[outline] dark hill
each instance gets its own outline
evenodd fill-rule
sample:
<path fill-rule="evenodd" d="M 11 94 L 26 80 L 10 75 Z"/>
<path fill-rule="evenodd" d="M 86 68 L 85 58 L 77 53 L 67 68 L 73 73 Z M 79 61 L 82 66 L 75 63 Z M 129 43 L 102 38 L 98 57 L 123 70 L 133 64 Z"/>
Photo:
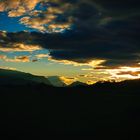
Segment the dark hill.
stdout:
<path fill-rule="evenodd" d="M 73 82 L 70 86 L 69 84 L 70 87 L 83 86 L 89 86 L 87 84 L 79 81 L 77 81 Z"/>
<path fill-rule="evenodd" d="M 20 140 L 24 140 L 28 138 L 33 139 L 33 138 L 40 139 L 46 139 L 50 136 L 58 137 L 67 136 L 67 137 L 74 136 L 91 137 L 96 140 L 97 139 L 105 139 L 105 138 L 113 140 L 139 140 L 139 136 L 140 130 L 139 131 L 140 121 L 140 79 L 136 80 L 129 80 L 117 83 L 113 82 L 99 82 L 93 85 L 89 86 L 60 87 L 56 87 L 48 86 L 44 84 L 33 84 L 29 86 L 25 84 L 19 85 L 8 85 L 4 86 L 0 84 L 0 101 L 1 111 L 0 120 L 1 136 L 5 138 L 11 139 L 12 138 Z M 1 76 L 12 81 L 14 76 L 19 78 L 21 80 L 25 79 L 21 77 L 21 73 L 8 71 L 5 71 Z M 23 77 L 31 77 L 27 79 L 30 79 L 34 78 L 30 75 L 23 74 Z M 6 74 L 13 75 L 12 79 Z"/>
<path fill-rule="evenodd" d="M 0 69 L 0 85 L 21 85 L 32 84 L 32 85 L 36 84 L 40 84 L 42 83 L 47 85 L 51 85 L 51 84 L 48 79 L 42 76 L 37 76 L 27 73 L 17 71 L 13 70 L 10 70 Z"/>

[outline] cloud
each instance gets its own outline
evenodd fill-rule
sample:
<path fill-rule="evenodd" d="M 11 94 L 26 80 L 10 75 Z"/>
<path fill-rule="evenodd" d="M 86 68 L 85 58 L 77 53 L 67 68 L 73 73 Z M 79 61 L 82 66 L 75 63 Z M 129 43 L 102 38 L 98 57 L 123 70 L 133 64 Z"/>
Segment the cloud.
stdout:
<path fill-rule="evenodd" d="M 88 80 L 87 83 L 89 85 L 95 84 L 96 82 L 92 80 Z"/>
<path fill-rule="evenodd" d="M 85 74 L 82 74 L 78 75 L 78 77 L 86 77 L 86 75 Z"/>
<path fill-rule="evenodd" d="M 40 47 L 36 45 L 28 45 L 19 43 L 16 43 L 12 44 L 8 44 L 0 46 L 0 51 L 5 52 L 18 52 L 23 51 L 21 52 L 25 51 L 30 52 L 38 50 L 40 50 Z"/>
<path fill-rule="evenodd" d="M 37 54 L 36 57 L 38 59 L 46 58 L 50 56 L 47 54 Z"/>
<path fill-rule="evenodd" d="M 3 55 L 0 55 L 0 59 L 4 59 L 8 56 Z"/>
<path fill-rule="evenodd" d="M 29 35 L 30 34 L 26 32 L 20 33 L 16 33 L 10 34 L 4 31 L 0 31 L 0 51 L 5 52 L 23 51 L 33 52 L 32 51 L 40 50 L 42 48 L 39 45 L 27 43 L 27 42 L 31 41 L 29 40 L 30 38 L 31 37 L 27 38 L 28 37 Z M 28 34 L 28 35 L 26 38 L 26 34 Z"/>
<path fill-rule="evenodd" d="M 115 81 L 117 82 L 128 79 L 139 79 L 140 77 L 140 66 L 136 66 L 130 67 L 120 66 L 122 67 L 112 67 L 114 68 L 108 67 L 93 68 L 91 69 L 92 68 L 85 69 L 81 69 L 85 71 L 84 74 L 78 76 L 78 77 L 86 79 L 87 77 L 87 80 L 90 80 L 95 82 L 100 81 Z M 85 73 L 86 72 L 88 73 Z"/>
<path fill-rule="evenodd" d="M 56 59 L 52 58 L 49 54 L 48 59 L 49 61 L 50 59 L 50 61 L 62 64 L 68 65 L 81 66 L 86 66 L 95 67 L 100 65 L 106 61 L 104 60 L 100 60 L 96 59 L 98 60 L 93 60 L 88 62 L 88 60 L 86 63 L 86 60 L 83 64 L 83 62 L 78 62 L 71 60 L 73 61 L 67 60 L 65 59 L 64 61 L 63 59 L 61 60 Z"/>
<path fill-rule="evenodd" d="M 31 6 L 25 6 L 27 10 L 25 11 L 27 12 L 26 16 L 23 16 L 20 21 L 24 24 L 31 27 L 40 28 L 39 30 L 43 31 L 46 29 L 49 33 L 34 33 L 36 32 L 28 33 L 23 32 L 17 33 L 5 33 L 0 40 L 0 50 L 6 51 L 6 49 L 17 50 L 30 50 L 33 46 L 39 49 L 40 47 L 44 49 L 48 49 L 50 53 L 49 59 L 52 61 L 61 62 L 67 64 L 82 65 L 89 64 L 91 67 L 91 62 L 96 62 L 103 61 L 98 64 L 95 64 L 95 66 L 102 66 L 106 69 L 115 68 L 122 66 L 137 66 L 140 61 L 140 44 L 139 40 L 140 32 L 140 16 L 139 3 L 137 0 L 129 1 L 125 2 L 121 0 L 114 1 L 108 0 L 81 0 L 71 1 L 73 0 L 66 1 L 55 0 L 53 1 L 44 1 L 43 3 L 39 3 L 42 1 L 37 1 Z M 1 3 L 1 11 L 9 10 L 11 11 L 17 8 L 17 5 L 11 6 L 12 4 L 5 5 Z M 70 28 L 66 25 L 70 25 L 71 29 L 73 29 L 62 34 L 53 32 L 57 32 L 56 29 L 59 28 L 61 29 Z M 34 8 L 37 3 L 48 7 L 48 10 L 35 10 Z M 19 44 L 23 44 L 23 49 L 21 48 Z M 50 28 L 52 32 L 49 32 Z"/>
<path fill-rule="evenodd" d="M 30 60 L 29 56 L 17 56 L 19 57 L 16 56 L 13 60 L 11 59 L 7 59 L 7 61 L 12 62 L 30 62 Z"/>
<path fill-rule="evenodd" d="M 136 79 L 140 78 L 140 74 L 139 76 L 140 72 L 140 67 L 127 67 L 121 66 L 123 67 L 119 67 L 115 69 L 106 69 L 105 71 L 111 76 L 108 78 L 116 81 L 120 81 L 128 79 Z"/>
<path fill-rule="evenodd" d="M 29 14 L 29 16 L 26 16 L 20 19 L 20 23 L 21 23 L 27 26 L 28 27 L 36 29 L 42 32 L 49 32 L 47 33 L 56 32 L 62 32 L 67 29 L 67 30 L 71 28 L 72 22 L 73 21 L 71 17 L 65 17 L 64 15 L 63 19 L 64 17 L 66 18 L 65 21 L 61 20 L 61 18 L 59 18 L 59 20 L 58 21 L 58 17 L 60 17 L 65 13 L 65 11 L 70 9 L 71 5 L 67 3 L 65 4 L 64 4 L 60 6 L 60 5 L 56 7 L 50 6 L 48 4 L 47 10 L 43 11 L 39 10 L 36 10 Z"/>
<path fill-rule="evenodd" d="M 9 67 L 1 66 L 0 65 L 0 69 L 12 70 L 16 70 L 16 68 Z"/>
<path fill-rule="evenodd" d="M 38 59 L 46 58 L 50 61 L 55 62 L 53 63 L 58 63 L 67 65 L 82 66 L 89 66 L 94 68 L 95 66 L 95 68 L 99 66 L 100 65 L 106 61 L 104 60 L 96 60 L 90 61 L 86 63 L 78 62 L 67 60 L 61 60 L 53 59 L 51 55 L 50 57 L 50 54 L 39 54 L 35 55 L 36 60 L 35 58 L 33 61 L 35 62 L 39 60 Z"/>
<path fill-rule="evenodd" d="M 24 7 L 22 6 L 19 7 L 19 8 L 15 10 L 9 11 L 8 16 L 11 17 L 16 17 L 21 16 L 26 13 L 26 11 Z"/>
<path fill-rule="evenodd" d="M 21 23 L 26 25 L 27 26 L 32 28 L 37 29 L 40 31 L 45 31 L 46 29 L 44 25 L 46 24 L 50 24 L 48 23 L 52 22 L 52 19 L 53 21 L 56 17 L 53 15 L 46 15 L 46 17 L 44 18 L 38 17 L 34 18 L 26 17 L 21 18 L 20 21 Z"/>
<path fill-rule="evenodd" d="M 130 71 L 121 71 L 123 72 L 118 72 L 117 75 L 125 75 L 138 76 L 140 75 L 140 71 L 134 71 L 136 72 Z"/>
<path fill-rule="evenodd" d="M 0 10 L 1 12 L 6 11 L 8 11 L 9 15 L 9 16 L 13 13 L 17 13 L 17 16 L 20 16 L 26 13 L 27 12 L 28 12 L 34 9 L 37 4 L 38 3 L 42 0 L 35 0 L 31 1 L 27 0 L 3 0 L 1 1 L 0 2 Z"/>
<path fill-rule="evenodd" d="M 8 12 L 8 16 L 11 17 L 20 17 L 20 23 L 25 25 L 28 27 L 36 29 L 42 32 L 61 32 L 66 29 L 69 29 L 71 25 L 71 21 L 69 16 L 65 18 L 65 22 L 64 20 L 60 20 L 61 18 L 58 17 L 60 17 L 64 15 L 69 12 L 72 6 L 70 3 L 61 1 L 62 0 L 31 0 L 33 1 L 27 0 L 4 0 L 0 1 L 0 12 Z M 40 9 L 45 9 L 43 10 L 36 10 L 36 6 L 37 7 Z M 60 19 L 58 21 L 58 18 Z M 55 6 L 52 5 L 54 4 Z"/>
<path fill-rule="evenodd" d="M 14 58 L 10 58 L 5 55 L 0 55 L 0 59 L 6 62 L 25 62 L 23 63 L 28 62 L 30 62 L 30 57 L 28 56 L 15 56 Z"/>
<path fill-rule="evenodd" d="M 60 78 L 65 84 L 69 85 L 78 80 L 76 79 L 78 78 L 73 77 L 69 77 L 61 76 Z"/>

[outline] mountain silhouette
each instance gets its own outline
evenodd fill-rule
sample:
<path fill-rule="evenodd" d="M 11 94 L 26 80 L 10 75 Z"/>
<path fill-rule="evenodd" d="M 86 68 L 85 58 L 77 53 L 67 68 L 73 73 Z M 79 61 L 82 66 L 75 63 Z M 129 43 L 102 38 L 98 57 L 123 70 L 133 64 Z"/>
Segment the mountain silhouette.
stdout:
<path fill-rule="evenodd" d="M 55 83 L 56 85 L 61 83 L 57 77 L 52 77 L 48 79 L 41 76 L 37 76 L 22 72 L 7 70 L 0 69 L 0 104 L 2 108 L 1 110 L 0 123 L 1 133 L 4 135 L 13 137 L 14 136 L 20 138 L 22 135 L 25 140 L 29 134 L 33 138 L 40 137 L 37 139 L 43 139 L 48 136 L 69 136 L 73 135 L 84 136 L 93 136 L 95 139 L 106 135 L 111 136 L 111 139 L 117 138 L 117 140 L 122 140 L 120 139 L 126 140 L 130 137 L 134 140 L 137 134 L 139 137 L 140 115 L 140 79 L 132 80 L 128 80 L 120 82 L 98 82 L 90 86 L 85 84 L 78 81 L 69 86 L 64 87 L 60 87 L 48 86 L 48 84 L 51 84 L 50 81 Z"/>
<path fill-rule="evenodd" d="M 72 88 L 79 87 L 84 87 L 91 88 L 99 90 L 119 90 L 127 90 L 129 92 L 133 89 L 139 91 L 140 87 L 139 88 L 140 83 L 140 79 L 127 80 L 119 82 L 108 82 L 110 81 L 105 82 L 101 81 L 96 83 L 92 85 L 88 85 L 85 83 L 78 81 L 76 81 L 71 84 L 67 86 L 58 76 L 51 76 L 47 77 L 41 76 L 31 75 L 33 74 L 18 71 L 14 70 L 0 69 L 0 85 L 26 85 L 30 84 L 31 85 L 41 85 L 41 84 L 58 87 L 68 87 Z"/>
<path fill-rule="evenodd" d="M 76 81 L 74 82 L 70 85 L 68 86 L 70 87 L 83 86 L 89 86 L 87 84 L 79 81 Z"/>
<path fill-rule="evenodd" d="M 43 83 L 41 84 L 51 85 L 50 81 L 46 78 L 42 76 L 37 76 L 27 73 L 17 71 L 13 70 L 0 69 L 0 85 L 21 85 L 32 84 L 32 85 L 36 84 L 40 84 Z"/>

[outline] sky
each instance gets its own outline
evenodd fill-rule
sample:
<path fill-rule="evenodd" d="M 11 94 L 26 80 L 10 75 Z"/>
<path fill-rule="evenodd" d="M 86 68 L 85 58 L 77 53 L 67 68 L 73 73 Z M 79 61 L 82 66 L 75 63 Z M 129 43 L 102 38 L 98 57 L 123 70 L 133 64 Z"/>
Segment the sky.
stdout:
<path fill-rule="evenodd" d="M 139 39 L 140 29 L 140 4 L 138 0 L 119 0 L 115 1 L 109 0 L 0 0 L 0 68 L 17 70 L 37 75 L 50 76 L 59 76 L 65 83 L 69 84 L 75 81 L 79 81 L 91 84 L 100 81 L 117 81 L 140 78 L 140 43 Z"/>

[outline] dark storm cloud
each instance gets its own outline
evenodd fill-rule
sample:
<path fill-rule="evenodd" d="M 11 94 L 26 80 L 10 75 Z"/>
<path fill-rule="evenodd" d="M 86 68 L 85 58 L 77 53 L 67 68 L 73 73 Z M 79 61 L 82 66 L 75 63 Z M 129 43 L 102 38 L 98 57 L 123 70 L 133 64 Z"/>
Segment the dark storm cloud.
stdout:
<path fill-rule="evenodd" d="M 9 43 L 21 43 L 33 45 L 39 45 L 43 48 L 49 49 L 51 55 L 53 59 L 64 60 L 62 59 L 70 60 L 78 62 L 84 62 L 82 63 L 88 62 L 94 59 L 104 59 L 108 61 L 104 65 L 112 66 L 127 65 L 134 65 L 138 63 L 140 59 L 140 43 L 139 39 L 140 33 L 140 12 L 139 8 L 140 8 L 138 0 L 129 0 L 125 1 L 119 0 L 115 1 L 109 0 L 83 0 L 71 1 L 63 0 L 64 4 L 66 2 L 73 4 L 73 10 L 67 14 L 62 15 L 74 18 L 73 19 L 73 30 L 67 32 L 63 34 L 57 33 L 53 34 L 45 34 L 32 32 L 32 33 L 23 32 L 17 33 L 7 33 L 7 35 L 0 44 L 5 46 Z"/>

